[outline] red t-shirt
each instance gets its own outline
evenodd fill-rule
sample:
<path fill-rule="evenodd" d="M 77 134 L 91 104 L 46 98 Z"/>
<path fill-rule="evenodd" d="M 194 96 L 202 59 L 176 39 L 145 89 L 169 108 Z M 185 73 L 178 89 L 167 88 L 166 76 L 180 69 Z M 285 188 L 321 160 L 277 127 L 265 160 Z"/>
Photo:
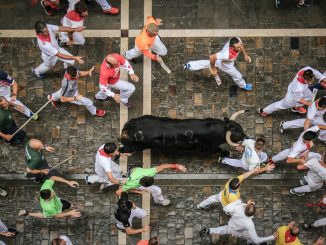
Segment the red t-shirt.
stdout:
<path fill-rule="evenodd" d="M 108 66 L 105 60 L 103 60 L 100 71 L 100 75 L 99 82 L 100 84 L 105 86 L 109 84 L 112 85 L 114 85 L 119 80 L 120 76 L 120 66 L 125 64 L 125 58 L 122 56 L 116 53 L 111 54 L 117 59 L 119 63 L 113 67 L 108 67 Z"/>
<path fill-rule="evenodd" d="M 149 241 L 147 240 L 143 240 L 139 241 L 136 245 L 148 245 L 149 243 Z"/>

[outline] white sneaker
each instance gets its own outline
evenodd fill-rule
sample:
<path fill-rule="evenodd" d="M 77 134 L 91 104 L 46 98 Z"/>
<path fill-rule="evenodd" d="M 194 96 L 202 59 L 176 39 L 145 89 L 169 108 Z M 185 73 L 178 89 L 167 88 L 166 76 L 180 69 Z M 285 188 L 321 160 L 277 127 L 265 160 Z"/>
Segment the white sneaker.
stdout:
<path fill-rule="evenodd" d="M 159 204 L 163 206 L 168 206 L 170 204 L 170 200 L 169 199 L 165 199 L 165 198 L 160 202 L 156 204 Z"/>

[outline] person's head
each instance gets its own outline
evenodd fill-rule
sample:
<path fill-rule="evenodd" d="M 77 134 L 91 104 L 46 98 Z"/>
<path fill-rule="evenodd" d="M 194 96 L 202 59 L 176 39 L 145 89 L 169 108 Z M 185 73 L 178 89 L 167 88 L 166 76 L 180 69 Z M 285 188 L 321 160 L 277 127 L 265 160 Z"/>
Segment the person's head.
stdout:
<path fill-rule="evenodd" d="M 153 185 L 154 181 L 154 178 L 153 177 L 145 176 L 141 178 L 139 182 L 143 187 L 148 187 L 152 185 Z"/>
<path fill-rule="evenodd" d="M 40 140 L 36 139 L 30 139 L 28 143 L 31 148 L 35 150 L 40 150 L 44 149 L 44 145 Z"/>
<path fill-rule="evenodd" d="M 154 237 L 150 239 L 148 245 L 159 245 L 159 241 L 157 237 Z"/>
<path fill-rule="evenodd" d="M 297 237 L 300 233 L 300 229 L 296 224 L 295 222 L 291 222 L 289 225 L 290 230 L 290 234 L 293 236 Z"/>
<path fill-rule="evenodd" d="M 242 47 L 242 43 L 240 41 L 237 37 L 234 37 L 230 39 L 229 46 L 233 48 L 234 50 L 239 51 L 240 51 L 241 47 Z"/>
<path fill-rule="evenodd" d="M 84 2 L 80 1 L 79 2 L 75 4 L 75 8 L 74 8 L 76 12 L 77 13 L 81 16 L 84 17 L 88 16 L 88 9 Z"/>
<path fill-rule="evenodd" d="M 118 150 L 117 149 L 117 145 L 114 143 L 107 143 L 105 144 L 103 149 L 106 154 L 109 155 L 115 154 L 119 154 Z"/>
<path fill-rule="evenodd" d="M 45 37 L 49 36 L 49 31 L 47 25 L 42 21 L 37 21 L 35 24 L 35 29 L 36 33 Z"/>
<path fill-rule="evenodd" d="M 158 36 L 159 26 L 153 23 L 151 23 L 147 25 L 146 32 L 150 37 L 155 37 L 157 34 Z"/>
<path fill-rule="evenodd" d="M 317 103 L 318 109 L 323 110 L 325 110 L 326 108 L 326 96 L 323 97 L 319 99 L 318 99 Z"/>
<path fill-rule="evenodd" d="M 72 78 L 77 78 L 78 72 L 78 70 L 73 66 L 68 66 L 66 72 L 67 70 L 67 72 L 70 76 Z"/>
<path fill-rule="evenodd" d="M 232 190 L 235 190 L 239 188 L 240 186 L 240 182 L 239 178 L 234 178 L 230 181 L 229 185 Z"/>
<path fill-rule="evenodd" d="M 256 210 L 255 203 L 251 202 L 248 202 L 245 208 L 245 215 L 249 217 L 253 216 L 255 214 Z"/>
<path fill-rule="evenodd" d="M 7 109 L 9 107 L 9 103 L 8 102 L 4 96 L 0 96 L 0 108 Z"/>
<path fill-rule="evenodd" d="M 54 238 L 51 243 L 53 245 L 66 245 L 66 241 L 62 240 L 64 239 L 58 238 Z"/>
<path fill-rule="evenodd" d="M 265 146 L 265 142 L 266 144 L 265 138 L 261 137 L 260 137 L 256 139 L 255 148 L 258 150 L 262 150 Z"/>
<path fill-rule="evenodd" d="M 130 212 L 133 206 L 133 202 L 129 200 L 128 193 L 126 192 L 122 192 L 117 204 L 118 206 L 118 210 L 120 210 L 122 212 L 128 212 L 126 213 Z"/>
<path fill-rule="evenodd" d="M 50 192 L 52 191 L 48 189 L 43 189 L 45 190 L 41 190 L 40 193 L 40 197 L 45 200 L 48 200 L 52 198 L 54 194 L 55 193 Z"/>
<path fill-rule="evenodd" d="M 310 69 L 308 69 L 304 71 L 303 76 L 303 77 L 308 84 L 311 84 L 312 83 L 314 79 L 314 75 L 312 70 Z"/>
<path fill-rule="evenodd" d="M 317 132 L 309 131 L 308 131 L 304 133 L 303 136 L 303 140 L 306 144 L 307 143 L 315 139 L 316 137 L 317 139 Z"/>
<path fill-rule="evenodd" d="M 105 58 L 106 65 L 109 67 L 114 67 L 118 65 L 119 63 L 117 59 L 111 54 L 108 54 Z"/>

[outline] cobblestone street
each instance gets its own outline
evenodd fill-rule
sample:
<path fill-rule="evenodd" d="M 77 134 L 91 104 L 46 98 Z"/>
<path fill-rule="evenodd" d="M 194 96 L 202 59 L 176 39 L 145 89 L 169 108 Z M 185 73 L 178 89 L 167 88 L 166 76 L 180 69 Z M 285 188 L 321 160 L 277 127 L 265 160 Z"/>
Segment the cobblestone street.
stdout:
<path fill-rule="evenodd" d="M 125 242 L 121 242 L 119 233 L 115 226 L 114 212 L 117 198 L 114 194 L 115 186 L 99 193 L 99 185 L 88 186 L 83 179 L 86 174 L 94 173 L 95 154 L 101 144 L 112 141 L 118 143 L 121 127 L 121 118 L 125 115 L 129 119 L 144 115 L 146 102 L 150 103 L 152 115 L 182 119 L 195 118 L 218 118 L 229 117 L 238 110 L 247 109 L 237 120 L 250 138 L 263 134 L 267 140 L 265 150 L 270 157 L 283 150 L 291 147 L 302 131 L 298 129 L 279 132 L 279 122 L 304 117 L 287 110 L 278 111 L 263 119 L 257 112 L 257 108 L 266 106 L 284 97 L 288 85 L 301 68 L 308 65 L 322 72 L 326 70 L 326 6 L 324 2 L 316 0 L 311 7 L 296 9 L 296 1 L 287 0 L 283 9 L 276 9 L 273 0 L 193 0 L 189 1 L 151 0 L 113 0 L 112 5 L 127 11 L 116 16 L 104 15 L 94 0 L 89 6 L 89 16 L 86 20 L 87 32 L 85 45 L 65 48 L 74 55 L 84 56 L 86 63 L 78 66 L 78 70 L 86 70 L 95 65 L 95 72 L 92 77 L 79 79 L 78 87 L 79 93 L 91 99 L 97 108 L 106 110 L 106 117 L 94 117 L 82 106 L 61 103 L 57 109 L 49 105 L 40 114 L 39 120 L 30 122 L 25 129 L 29 138 L 36 138 L 55 148 L 55 153 L 44 153 L 51 167 L 70 156 L 74 150 L 78 154 L 71 164 L 64 164 L 58 168 L 67 178 L 75 179 L 81 185 L 78 191 L 61 184 L 55 185 L 57 195 L 86 211 L 88 218 L 76 222 L 68 219 L 43 219 L 23 218 L 18 216 L 19 209 L 40 210 L 38 194 L 40 186 L 23 177 L 26 168 L 23 147 L 6 145 L 0 140 L 0 187 L 8 191 L 7 197 L 0 197 L 0 219 L 10 227 L 16 227 L 18 233 L 15 238 L 0 237 L 0 241 L 14 245 L 47 245 L 61 233 L 69 236 L 74 245 L 114 245 L 119 244 L 136 245 L 142 235 L 127 235 Z M 171 178 L 175 171 L 166 171 L 158 176 L 157 184 L 162 187 L 163 193 L 172 203 L 166 208 L 151 202 L 149 218 L 150 222 L 150 237 L 158 236 L 162 245 L 246 244 L 246 241 L 230 236 L 199 238 L 199 232 L 204 226 L 215 227 L 226 224 L 229 218 L 218 204 L 207 210 L 198 210 L 195 206 L 208 196 L 219 192 L 229 178 L 243 172 L 244 170 L 218 164 L 218 155 L 206 156 L 164 155 L 159 152 L 151 152 L 150 157 L 151 167 L 164 163 L 178 163 L 186 165 L 190 179 Z M 61 9 L 53 16 L 46 16 L 39 3 L 34 7 L 30 7 L 30 1 L 4 0 L 0 4 L 0 49 L 0 69 L 11 75 L 19 85 L 18 98 L 35 112 L 47 101 L 47 95 L 59 89 L 65 71 L 61 61 L 46 74 L 45 81 L 31 75 L 31 69 L 43 62 L 34 34 L 34 23 L 39 20 L 58 25 L 68 3 L 62 0 Z M 282 162 L 277 164 L 275 170 L 246 181 L 241 188 L 242 201 L 254 199 L 257 209 L 254 221 L 258 235 L 269 236 L 279 227 L 293 220 L 300 224 L 325 217 L 325 207 L 306 207 L 305 203 L 317 203 L 325 193 L 325 187 L 300 197 L 289 194 L 289 187 L 300 186 L 299 179 L 305 174 Z M 148 5 L 153 16 L 163 19 L 162 32 L 161 39 L 169 51 L 163 60 L 173 73 L 167 74 L 157 62 L 146 62 L 141 56 L 133 67 L 140 80 L 135 86 L 136 90 L 130 99 L 133 105 L 126 114 L 113 99 L 103 102 L 95 101 L 94 95 L 99 91 L 99 69 L 107 53 L 121 53 L 126 38 L 129 49 L 134 47 L 134 30 L 141 30 Z M 253 62 L 248 64 L 240 54 L 235 65 L 253 87 L 253 91 L 245 91 L 238 88 L 233 96 L 234 82 L 226 73 L 221 72 L 222 85 L 218 86 L 207 70 L 192 72 L 183 70 L 182 64 L 189 61 L 205 59 L 222 48 L 229 36 L 205 36 L 212 29 L 220 31 L 229 30 L 236 36 L 238 30 L 248 29 L 248 35 L 240 37 Z M 309 245 L 321 235 L 326 236 L 326 228 L 319 228 L 312 232 L 301 230 L 300 239 L 303 244 Z M 140 152 L 128 158 L 128 168 L 142 165 L 145 160 Z M 324 143 L 316 139 L 313 151 L 323 153 L 326 149 Z M 12 111 L 18 125 L 22 125 L 27 119 L 23 114 Z M 145 204 L 141 195 L 131 194 L 132 200 L 140 207 Z M 196 35 L 178 36 L 178 31 L 190 29 Z M 218 174 L 221 179 L 196 178 L 200 175 Z M 146 98 L 147 84 L 145 80 L 150 80 L 150 96 Z M 270 36 L 260 35 L 259 30 L 270 30 Z M 235 151 L 231 151 L 233 158 L 242 157 Z M 307 30 L 318 31 L 321 35 L 309 34 Z M 277 35 L 285 30 L 289 30 L 287 36 Z M 326 95 L 325 90 L 318 93 L 317 98 Z M 134 226 L 141 227 L 142 223 L 139 219 Z M 292 31 L 299 31 L 298 37 L 293 36 Z M 126 21 L 121 16 L 130 17 Z"/>

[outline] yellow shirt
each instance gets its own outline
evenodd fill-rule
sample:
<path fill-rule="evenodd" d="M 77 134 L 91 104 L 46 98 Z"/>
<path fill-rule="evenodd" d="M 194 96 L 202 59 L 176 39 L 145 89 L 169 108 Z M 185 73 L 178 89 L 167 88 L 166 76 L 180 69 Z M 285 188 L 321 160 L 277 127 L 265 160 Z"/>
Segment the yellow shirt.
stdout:
<path fill-rule="evenodd" d="M 278 236 L 276 241 L 276 245 L 303 245 L 299 239 L 298 237 L 295 237 L 290 234 L 290 228 L 287 226 L 282 226 L 278 228 L 277 233 Z"/>
<path fill-rule="evenodd" d="M 221 197 L 221 202 L 223 207 L 224 207 L 229 204 L 239 199 L 240 199 L 240 188 L 239 188 L 236 190 L 232 190 L 229 186 L 230 181 L 233 179 L 233 178 L 226 183 L 224 189 L 222 190 Z M 243 174 L 239 176 L 236 177 L 238 178 L 240 183 L 243 181 Z"/>

